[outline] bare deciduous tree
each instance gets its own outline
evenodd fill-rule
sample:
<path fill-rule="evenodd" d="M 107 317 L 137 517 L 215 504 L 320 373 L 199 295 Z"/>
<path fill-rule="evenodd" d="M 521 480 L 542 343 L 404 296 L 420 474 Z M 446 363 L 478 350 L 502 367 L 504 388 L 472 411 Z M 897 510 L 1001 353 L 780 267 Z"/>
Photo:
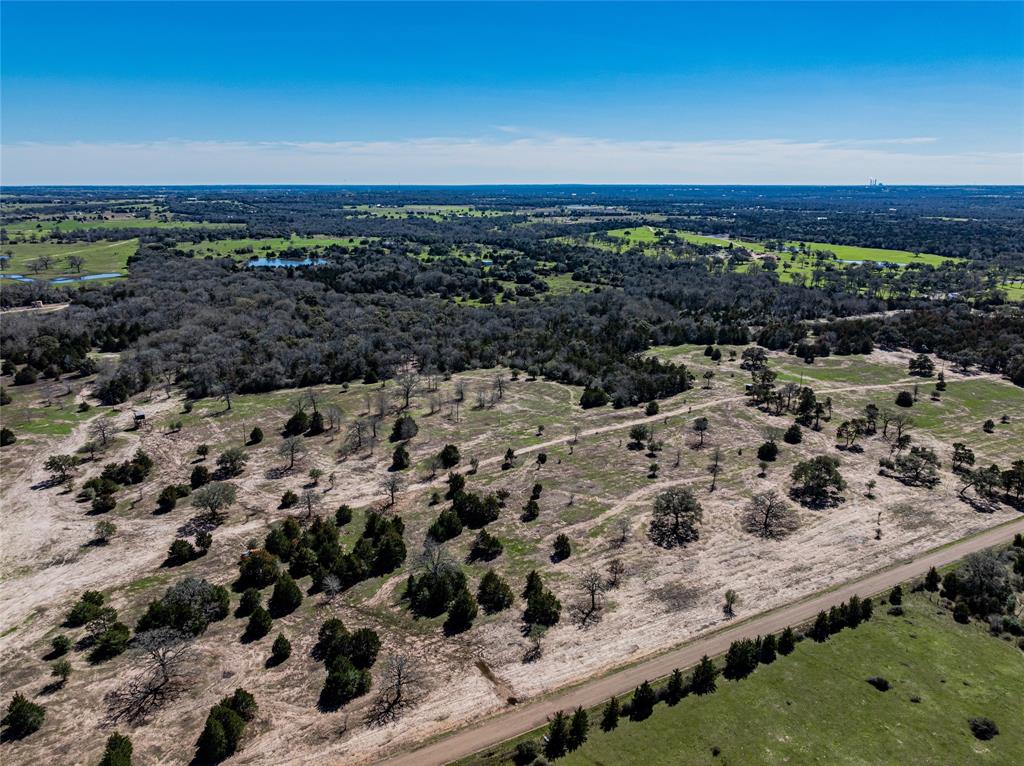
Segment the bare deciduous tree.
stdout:
<path fill-rule="evenodd" d="M 607 569 L 609 575 L 606 588 L 611 589 L 617 588 L 626 572 L 626 567 L 623 561 L 616 557 L 609 562 Z"/>
<path fill-rule="evenodd" d="M 306 451 L 306 447 L 303 439 L 298 436 L 292 436 L 285 439 L 280 446 L 278 451 L 281 456 L 286 458 L 290 461 L 287 466 L 287 470 L 293 469 L 296 463 Z"/>
<path fill-rule="evenodd" d="M 632 531 L 632 527 L 628 518 L 624 516 L 619 516 L 615 521 L 613 525 L 614 534 L 612 539 L 612 543 L 615 547 L 620 548 L 624 546 L 629 541 Z"/>
<path fill-rule="evenodd" d="M 395 380 L 403 401 L 403 405 L 402 409 L 410 409 L 412 397 L 418 392 L 420 384 L 419 378 L 414 370 L 408 369 L 400 374 Z"/>
<path fill-rule="evenodd" d="M 772 490 L 766 492 L 754 494 L 747 506 L 743 519 L 744 528 L 749 532 L 764 538 L 773 539 L 781 539 L 797 529 L 799 525 L 799 519 L 796 510 L 785 501 L 778 492 Z"/>
<path fill-rule="evenodd" d="M 311 521 L 316 512 L 322 507 L 323 501 L 322 495 L 314 489 L 310 488 L 303 491 L 300 497 L 299 506 L 305 510 L 306 514 L 306 520 Z"/>
<path fill-rule="evenodd" d="M 381 481 L 381 488 L 387 496 L 385 510 L 394 507 L 397 495 L 400 491 L 402 486 L 400 478 L 394 474 L 389 474 Z"/>
<path fill-rule="evenodd" d="M 106 446 L 116 430 L 116 426 L 110 418 L 105 417 L 101 417 L 94 420 L 89 429 L 90 436 L 94 439 L 99 440 L 101 446 Z"/>
<path fill-rule="evenodd" d="M 323 580 L 321 588 L 327 603 L 331 603 L 335 597 L 342 593 L 344 589 L 341 581 L 339 577 L 333 574 L 328 574 Z"/>
<path fill-rule="evenodd" d="M 406 712 L 416 706 L 422 699 L 425 694 L 425 675 L 417 661 L 406 655 L 393 655 L 387 659 L 380 682 L 379 691 L 365 717 L 366 724 L 373 726 L 383 726 L 396 721 Z"/>
<path fill-rule="evenodd" d="M 579 587 L 583 594 L 583 600 L 572 607 L 571 612 L 574 622 L 580 629 L 584 629 L 600 620 L 603 609 L 603 595 L 606 588 L 604 579 L 597 571 L 590 569 L 581 576 L 578 583 Z"/>
<path fill-rule="evenodd" d="M 148 716 L 166 703 L 171 701 L 188 687 L 192 678 L 196 657 L 192 644 L 192 637 L 183 632 L 168 628 L 160 628 L 137 635 L 132 643 L 133 649 L 142 654 L 142 661 L 140 670 L 106 695 L 107 713 L 105 720 L 108 725 L 143 722 Z"/>

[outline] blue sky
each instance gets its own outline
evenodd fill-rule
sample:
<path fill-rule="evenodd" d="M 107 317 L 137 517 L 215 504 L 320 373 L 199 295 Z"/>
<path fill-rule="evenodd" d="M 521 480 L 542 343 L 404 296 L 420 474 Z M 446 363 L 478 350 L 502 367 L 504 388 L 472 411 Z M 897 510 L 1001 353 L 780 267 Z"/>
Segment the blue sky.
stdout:
<path fill-rule="evenodd" d="M 98 3 L 6 2 L 1 3 L 3 183 L 281 182 L 394 183 L 550 182 L 860 183 L 870 174 L 894 183 L 1024 183 L 1024 4 L 1018 3 L 500 3 Z"/>

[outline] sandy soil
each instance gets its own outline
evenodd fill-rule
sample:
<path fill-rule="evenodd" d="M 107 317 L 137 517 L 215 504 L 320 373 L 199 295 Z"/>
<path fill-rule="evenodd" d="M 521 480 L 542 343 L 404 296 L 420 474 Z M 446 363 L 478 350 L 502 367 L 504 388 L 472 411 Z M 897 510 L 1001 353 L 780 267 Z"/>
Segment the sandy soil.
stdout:
<path fill-rule="evenodd" d="M 605 487 L 591 498 L 601 509 L 566 528 L 581 552 L 562 564 L 545 566 L 544 579 L 563 601 L 563 622 L 546 634 L 542 659 L 527 665 L 521 660 L 530 643 L 521 634 L 521 604 L 455 638 L 445 638 L 433 623 L 411 621 L 396 601 L 406 570 L 369 589 L 359 586 L 330 606 L 311 596 L 298 612 L 276 622 L 270 638 L 247 645 L 237 641 L 244 623 L 232 618 L 213 625 L 197 643 L 203 672 L 198 686 L 130 734 L 146 764 L 187 764 L 208 707 L 239 685 L 255 693 L 262 709 L 234 763 L 365 763 L 505 709 L 511 696 L 520 702 L 662 652 L 725 623 L 721 596 L 728 587 L 739 591 L 740 617 L 775 608 L 1019 516 L 1006 505 L 983 515 L 958 499 L 956 478 L 944 469 L 942 484 L 931 493 L 877 475 L 878 459 L 889 451 L 881 439 L 868 439 L 861 454 L 841 454 L 849 489 L 843 504 L 823 511 L 801 510 L 802 528 L 785 541 L 761 541 L 741 531 L 738 517 L 750 492 L 785 487 L 788 470 L 773 470 L 762 480 L 745 468 L 729 467 L 715 493 L 706 493 L 707 474 L 686 468 L 617 494 Z M 156 476 L 125 494 L 132 506 L 114 513 L 119 535 L 109 546 L 89 546 L 95 519 L 63 489 L 46 487 L 47 472 L 33 460 L 6 460 L 0 497 L 3 538 L 0 554 L 0 692 L 5 700 L 15 689 L 37 697 L 49 712 L 45 729 L 24 741 L 3 746 L 7 763 L 34 763 L 44 756 L 68 763 L 94 763 L 108 733 L 100 727 L 104 695 L 134 665 L 130 655 L 95 667 L 74 655 L 75 672 L 65 689 L 43 695 L 49 668 L 40 658 L 69 606 L 85 588 L 104 589 L 130 625 L 146 604 L 182 574 L 196 574 L 222 584 L 234 579 L 237 558 L 249 540 L 262 538 L 270 522 L 286 514 L 275 509 L 283 488 L 299 489 L 305 480 L 299 473 L 276 477 L 280 461 L 270 445 L 251 450 L 252 460 L 238 480 L 239 501 L 208 556 L 179 570 L 159 569 L 170 543 L 190 512 L 184 507 L 162 516 L 153 513 L 155 495 L 163 485 L 189 475 L 199 439 L 214 445 L 232 436 L 213 416 L 201 428 L 172 435 L 156 427 L 119 433 L 111 450 L 79 472 L 78 481 L 99 472 L 104 463 L 128 458 L 139 445 L 157 461 Z M 417 657 L 430 671 L 430 689 L 420 707 L 393 726 L 369 730 L 360 723 L 366 697 L 334 713 L 318 713 L 315 705 L 325 670 L 309 657 L 318 624 L 332 612 L 352 627 L 373 626 L 384 639 L 383 656 L 400 651 Z M 764 426 L 780 422 L 744 406 L 745 397 L 723 384 L 697 403 L 668 405 L 652 419 L 632 411 L 568 412 L 582 427 L 580 442 L 601 450 L 601 460 L 616 461 L 615 445 L 631 424 L 678 418 L 683 429 L 696 412 L 714 413 L 719 444 L 750 443 Z M 706 512 L 699 542 L 666 552 L 649 543 L 644 532 L 652 498 L 667 486 L 697 486 Z M 358 507 L 380 500 L 379 482 L 391 455 L 383 448 L 372 458 L 335 462 L 336 444 L 323 440 L 303 468 L 316 464 L 337 474 L 336 486 L 326 494 L 325 510 L 346 502 Z M 602 621 L 583 631 L 570 623 L 567 608 L 579 597 L 573 581 L 586 567 L 602 568 L 615 556 L 629 568 L 623 584 L 609 593 Z M 835 454 L 834 433 L 846 393 L 892 392 L 908 385 L 900 383 L 815 384 L 815 391 L 835 397 L 838 416 L 820 434 L 807 431 L 799 455 Z M 423 497 L 444 483 L 441 478 L 411 486 L 397 507 L 409 524 L 406 537 L 411 562 L 437 509 L 424 510 Z M 480 479 L 521 491 L 534 480 L 526 467 L 501 473 L 502 453 L 484 433 L 477 442 L 495 451 L 480 456 Z M 265 669 L 270 640 L 282 630 L 293 641 L 293 657 L 281 668 Z M 181 400 L 159 394 L 141 404 L 151 424 L 180 410 Z M 618 549 L 600 533 L 604 524 L 621 516 L 630 520 L 634 536 Z M 86 439 L 86 423 L 66 437 L 50 439 L 43 454 L 75 451 Z M 565 428 L 554 437 L 516 448 L 520 456 L 567 446 L 575 437 Z M 877 352 L 867 360 L 904 368 L 909 355 Z M 545 550 L 560 525 L 550 520 L 532 532 Z M 945 467 L 948 447 L 915 430 L 915 441 L 941 448 Z M 863 496 L 870 479 L 879 482 L 873 500 Z M 516 414 L 515 388 L 502 406 Z M 564 386 L 565 405 L 574 402 L 579 392 Z M 131 408 L 125 407 L 120 422 L 126 426 Z M 874 539 L 880 513 L 883 535 Z"/>

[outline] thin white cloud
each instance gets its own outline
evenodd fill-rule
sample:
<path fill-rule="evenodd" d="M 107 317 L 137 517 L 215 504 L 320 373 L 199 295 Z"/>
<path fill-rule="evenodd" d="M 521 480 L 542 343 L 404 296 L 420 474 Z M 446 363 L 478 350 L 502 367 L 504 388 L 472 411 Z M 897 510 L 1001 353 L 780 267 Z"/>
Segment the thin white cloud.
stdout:
<path fill-rule="evenodd" d="M 226 184 L 230 183 L 385 184 L 565 183 L 822 184 L 861 184 L 871 175 L 891 184 L 1024 184 L 1024 152 L 939 152 L 930 138 L 801 142 L 777 139 L 690 141 L 633 141 L 571 136 L 509 137 L 499 139 L 431 138 L 390 141 L 295 142 L 191 141 L 181 140 L 134 143 L 17 143 L 0 146 L 0 182 L 6 185 L 55 184 Z"/>

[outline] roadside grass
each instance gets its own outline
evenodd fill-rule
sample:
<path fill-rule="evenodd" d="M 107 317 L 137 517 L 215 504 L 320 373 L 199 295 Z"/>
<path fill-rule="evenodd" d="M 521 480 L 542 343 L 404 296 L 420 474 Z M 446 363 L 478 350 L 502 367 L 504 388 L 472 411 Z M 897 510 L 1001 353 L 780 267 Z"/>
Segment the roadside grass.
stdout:
<path fill-rule="evenodd" d="M 621 718 L 618 728 L 605 734 L 598 726 L 603 705 L 590 710 L 591 727 L 587 743 L 557 762 L 571 766 L 642 763 L 646 766 L 785 763 L 886 764 L 1018 763 L 1024 761 L 1024 696 L 1019 693 L 1024 670 L 1024 655 L 1012 643 L 990 636 L 983 623 L 959 624 L 927 594 L 913 594 L 904 598 L 904 616 L 892 616 L 877 607 L 872 621 L 834 635 L 825 643 L 802 640 L 793 654 L 759 668 L 748 678 L 737 682 L 720 679 L 716 693 L 705 696 L 688 696 L 672 708 L 660 702 L 649 719 L 637 723 Z M 544 730 L 535 731 L 458 762 L 462 766 L 493 766 L 510 763 L 515 743 L 543 736 Z M 1001 733 L 986 743 L 973 738 L 967 720 L 978 715 L 994 719 Z M 865 680 L 873 676 L 883 677 L 893 685 L 887 693 L 878 691 Z"/>

